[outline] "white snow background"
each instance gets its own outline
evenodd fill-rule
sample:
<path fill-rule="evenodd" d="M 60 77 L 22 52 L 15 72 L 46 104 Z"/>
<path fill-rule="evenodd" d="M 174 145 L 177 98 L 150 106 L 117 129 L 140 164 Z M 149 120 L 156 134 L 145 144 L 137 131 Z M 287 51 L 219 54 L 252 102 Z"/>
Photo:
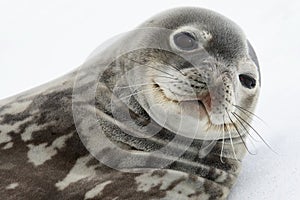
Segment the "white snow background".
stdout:
<path fill-rule="evenodd" d="M 300 39 L 300 1 L 294 0 L 263 1 L 255 0 L 250 1 L 190 0 L 138 1 L 128 0 L 124 1 L 56 0 L 49 1 L 31 0 L 26 1 L 8 0 L 0 0 L 0 99 L 4 98 L 49 81 L 62 75 L 79 66 L 94 49 L 103 42 L 113 36 L 132 29 L 148 18 L 163 10 L 180 6 L 195 6 L 208 8 L 216 11 L 230 18 L 242 27 L 254 47 L 259 58 L 262 75 L 262 90 L 256 114 L 266 122 L 268 126 L 260 125 L 263 123 L 253 123 L 277 153 L 276 155 L 261 142 L 255 143 L 255 147 L 258 154 L 254 156 L 247 155 L 243 162 L 243 169 L 229 199 L 234 200 L 252 199 L 257 200 L 298 200 L 300 195 L 300 127 L 300 112 L 299 108 L 300 94 Z"/>

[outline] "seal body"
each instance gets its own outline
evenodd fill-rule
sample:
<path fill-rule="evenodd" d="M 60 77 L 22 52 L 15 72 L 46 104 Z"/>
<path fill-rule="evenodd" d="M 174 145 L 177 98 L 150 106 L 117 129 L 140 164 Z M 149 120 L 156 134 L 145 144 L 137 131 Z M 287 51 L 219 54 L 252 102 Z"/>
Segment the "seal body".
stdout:
<path fill-rule="evenodd" d="M 246 123 L 252 119 L 232 106 L 237 104 L 252 111 L 256 105 L 260 84 L 254 85 L 254 81 L 261 82 L 256 56 L 250 44 L 237 26 L 232 22 L 213 12 L 198 8 L 179 8 L 161 13 L 142 24 L 141 28 L 151 27 L 169 29 L 165 34 L 157 34 L 156 29 L 127 34 L 112 45 L 83 64 L 83 70 L 79 73 L 75 71 L 42 86 L 13 97 L 0 101 L 0 199 L 133 199 L 226 199 L 239 174 L 241 161 L 246 151 L 244 141 L 247 131 Z M 117 170 L 100 162 L 96 158 L 104 158 L 109 161 L 115 159 L 117 168 L 129 168 L 133 170 L 143 167 L 134 159 L 121 157 L 113 158 L 110 147 L 102 149 L 93 154 L 92 149 L 105 144 L 95 138 L 80 134 L 84 128 L 92 133 L 94 128 L 84 116 L 94 112 L 88 106 L 93 106 L 97 112 L 97 122 L 103 127 L 97 134 L 107 137 L 119 148 L 124 149 L 144 160 L 150 168 L 133 173 Z M 177 138 L 171 149 L 175 150 L 158 160 L 172 160 L 162 167 L 155 167 L 154 156 L 146 157 L 152 152 L 158 150 L 175 139 Z M 110 55 L 137 44 L 144 46 L 122 54 L 103 68 Z M 121 126 L 137 130 L 143 135 L 147 135 L 155 128 L 159 128 L 155 135 L 143 138 L 127 133 Z M 92 84 L 91 78 L 99 68 L 102 74 L 96 79 L 95 96 L 87 97 Z M 115 117 L 114 112 L 123 117 L 129 111 L 131 118 L 130 125 Z M 174 159 L 168 159 L 183 146 L 184 141 L 190 141 L 189 145 Z M 196 36 L 192 37 L 201 45 L 201 51 L 192 45 L 190 34 L 191 29 Z M 162 122 L 162 108 L 168 111 L 169 119 Z M 187 120 L 176 122 L 179 110 Z M 212 66 L 217 66 L 217 75 L 206 70 Z M 189 90 L 182 85 L 186 78 L 193 90 Z M 112 106 L 114 97 L 126 100 Z M 157 43 L 161 47 L 158 51 L 148 46 Z M 202 66 L 214 62 L 206 68 L 194 68 L 191 66 Z M 159 109 L 151 109 L 152 105 L 157 105 Z M 123 81 L 124 74 L 128 72 L 126 80 Z M 176 83 L 171 83 L 169 79 L 176 79 Z M 194 125 L 200 123 L 200 128 L 196 129 Z M 198 58 L 199 54 L 209 59 Z M 183 127 L 178 127 L 179 122 Z M 171 52 L 172 49 L 178 53 Z"/>

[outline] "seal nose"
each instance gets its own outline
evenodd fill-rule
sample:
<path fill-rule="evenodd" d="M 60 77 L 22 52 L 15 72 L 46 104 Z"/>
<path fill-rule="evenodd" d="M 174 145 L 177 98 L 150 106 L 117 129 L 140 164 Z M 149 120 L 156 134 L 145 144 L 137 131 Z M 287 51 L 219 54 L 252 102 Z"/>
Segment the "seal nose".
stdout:
<path fill-rule="evenodd" d="M 220 124 L 229 123 L 230 121 L 228 117 L 227 118 L 228 113 L 230 113 L 234 111 L 235 100 L 233 83 L 231 77 L 231 76 L 226 73 L 223 73 L 218 76 L 220 77 L 215 77 L 213 82 L 208 85 L 208 90 L 210 98 L 210 110 L 208 110 L 209 115 L 210 119 L 213 124 Z"/>

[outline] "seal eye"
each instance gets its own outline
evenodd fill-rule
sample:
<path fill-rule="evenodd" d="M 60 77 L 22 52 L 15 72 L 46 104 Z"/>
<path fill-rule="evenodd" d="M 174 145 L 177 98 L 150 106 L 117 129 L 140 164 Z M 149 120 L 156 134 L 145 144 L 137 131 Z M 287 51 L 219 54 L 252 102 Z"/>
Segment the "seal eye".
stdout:
<path fill-rule="evenodd" d="M 239 75 L 239 79 L 242 85 L 247 88 L 250 89 L 251 89 L 255 88 L 256 84 L 256 80 L 250 76 L 244 74 L 240 74 L 242 75 Z"/>
<path fill-rule="evenodd" d="M 186 32 L 181 32 L 174 35 L 174 42 L 177 47 L 183 50 L 192 50 L 197 48 L 197 45 L 195 37 L 190 33 Z"/>

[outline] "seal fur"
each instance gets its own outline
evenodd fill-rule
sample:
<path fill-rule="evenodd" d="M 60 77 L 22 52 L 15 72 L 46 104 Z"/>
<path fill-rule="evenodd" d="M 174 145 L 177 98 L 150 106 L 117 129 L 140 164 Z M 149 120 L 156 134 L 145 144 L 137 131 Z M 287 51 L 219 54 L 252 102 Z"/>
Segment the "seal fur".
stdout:
<path fill-rule="evenodd" d="M 97 161 L 84 146 L 77 133 L 72 107 L 74 92 L 74 83 L 79 80 L 86 80 L 86 84 L 81 85 L 78 91 L 88 91 L 90 85 L 89 76 L 99 67 L 103 57 L 109 55 L 121 46 L 128 46 L 143 42 L 146 47 L 149 41 L 142 40 L 146 37 L 143 33 L 134 37 L 130 34 L 114 44 L 101 54 L 95 56 L 84 64 L 88 69 L 81 74 L 72 72 L 59 79 L 45 85 L 0 102 L 0 179 L 0 196 L 4 199 L 157 199 L 226 199 L 235 182 L 241 166 L 241 160 L 246 150 L 242 140 L 246 136 L 242 126 L 238 127 L 242 134 L 240 138 L 235 131 L 234 127 L 228 127 L 228 132 L 232 132 L 232 137 L 215 138 L 215 143 L 210 149 L 209 153 L 203 157 L 199 156 L 199 152 L 203 144 L 212 142 L 212 137 L 205 140 L 203 134 L 193 140 L 184 154 L 163 169 L 151 169 L 146 172 L 132 173 L 121 172 L 108 167 Z M 153 124 L 162 129 L 151 139 L 143 139 L 126 134 L 118 125 L 111 122 L 108 117 L 112 117 L 111 102 L 111 94 L 124 69 L 128 71 L 141 62 L 145 66 L 160 61 L 168 62 L 173 61 L 182 73 L 192 73 L 192 67 L 180 56 L 175 55 L 171 52 L 151 49 L 141 49 L 122 55 L 105 69 L 97 87 L 96 104 L 99 122 L 105 129 L 103 133 L 120 147 L 135 152 L 149 152 L 160 148 L 173 139 L 175 134 L 172 130 L 177 128 L 169 124 L 165 127 L 161 127 L 159 116 L 150 116 L 148 106 L 151 100 L 155 101 L 165 95 L 168 99 L 172 98 L 163 85 L 164 80 L 156 80 L 161 90 L 153 89 L 152 95 L 141 93 L 132 96 L 131 100 L 127 104 L 121 106 L 119 111 L 130 109 L 134 117 L 133 126 L 141 129 L 150 119 L 155 118 Z M 229 72 L 226 76 L 238 103 L 253 112 L 258 96 L 260 84 L 252 91 L 247 90 L 238 83 L 234 86 L 233 75 L 240 71 L 247 70 L 254 74 L 257 81 L 260 82 L 259 66 L 253 49 L 242 32 L 234 23 L 220 15 L 208 10 L 197 8 L 177 8 L 158 15 L 145 22 L 141 27 L 162 27 L 174 31 L 192 29 L 200 30 L 199 34 L 208 39 L 205 49 L 209 56 L 213 58 L 213 62 L 224 66 L 230 66 L 235 69 Z M 161 76 L 158 71 L 148 67 L 146 77 Z M 169 37 L 158 44 L 166 49 L 171 49 Z M 248 122 L 252 119 L 239 111 L 239 115 Z M 180 132 L 180 138 L 184 139 L 188 133 L 185 129 Z M 141 71 L 136 71 L 135 77 L 142 77 Z M 216 117 L 215 121 L 218 128 L 221 120 Z M 134 57 L 147 59 L 135 62 Z M 210 115 L 206 115 L 202 120 L 209 120 Z M 130 79 L 129 85 L 138 84 Z M 164 100 L 166 104 L 171 105 L 171 101 Z M 219 132 L 217 128 L 210 133 Z M 230 119 L 226 118 L 226 123 L 230 123 Z M 186 115 L 192 114 L 188 109 Z M 143 133 L 147 133 L 147 129 L 143 129 Z M 78 115 L 83 113 L 75 110 Z M 182 92 L 179 88 L 172 86 Z M 225 85 L 221 84 L 220 89 Z M 234 144 L 234 153 L 232 148 Z"/>

